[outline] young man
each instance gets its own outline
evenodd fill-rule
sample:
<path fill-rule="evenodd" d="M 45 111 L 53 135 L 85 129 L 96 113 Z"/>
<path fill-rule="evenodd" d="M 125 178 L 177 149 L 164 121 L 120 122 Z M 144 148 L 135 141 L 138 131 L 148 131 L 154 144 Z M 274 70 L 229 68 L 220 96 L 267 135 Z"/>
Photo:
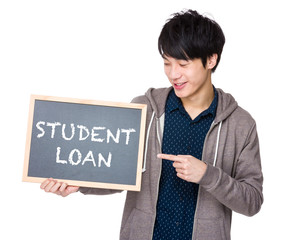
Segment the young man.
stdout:
<path fill-rule="evenodd" d="M 128 192 L 124 209 L 120 237 L 123 240 L 171 239 L 184 240 L 230 240 L 230 234 L 232 211 L 251 216 L 259 211 L 263 202 L 262 187 L 263 178 L 262 174 L 256 123 L 250 115 L 240 107 L 231 95 L 213 87 L 210 74 L 215 71 L 220 59 L 225 40 L 224 35 L 219 25 L 214 21 L 199 14 L 195 11 L 191 10 L 175 14 L 164 26 L 161 32 L 158 43 L 160 53 L 164 60 L 164 69 L 172 87 L 163 89 L 149 89 L 145 95 L 135 98 L 133 102 L 148 104 L 146 155 L 144 159 L 144 166 L 145 170 L 142 177 L 142 190 L 138 192 Z M 42 189 L 65 196 L 73 192 L 79 191 L 85 194 L 110 194 L 118 191 L 69 186 L 51 179 L 46 181 L 41 185 Z"/>

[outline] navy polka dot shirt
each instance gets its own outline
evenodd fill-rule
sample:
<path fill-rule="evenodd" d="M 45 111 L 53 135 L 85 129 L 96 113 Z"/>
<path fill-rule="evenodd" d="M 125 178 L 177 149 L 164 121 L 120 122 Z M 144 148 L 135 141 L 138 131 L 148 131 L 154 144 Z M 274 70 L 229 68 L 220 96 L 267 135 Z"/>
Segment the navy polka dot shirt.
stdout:
<path fill-rule="evenodd" d="M 162 160 L 162 169 L 160 181 L 158 202 L 157 203 L 157 212 L 154 229 L 153 240 L 191 240 L 192 236 L 194 215 L 196 207 L 199 185 L 194 183 L 187 182 L 177 177 L 172 161 Z M 201 160 L 204 141 L 207 133 L 216 115 L 217 101 L 217 93 L 214 88 L 215 96 L 209 108 L 203 112 L 193 120 L 190 117 L 184 108 L 180 99 L 175 94 L 173 90 L 169 94 L 166 104 L 164 133 L 163 137 L 162 152 L 166 154 L 183 155 L 191 155 Z"/>

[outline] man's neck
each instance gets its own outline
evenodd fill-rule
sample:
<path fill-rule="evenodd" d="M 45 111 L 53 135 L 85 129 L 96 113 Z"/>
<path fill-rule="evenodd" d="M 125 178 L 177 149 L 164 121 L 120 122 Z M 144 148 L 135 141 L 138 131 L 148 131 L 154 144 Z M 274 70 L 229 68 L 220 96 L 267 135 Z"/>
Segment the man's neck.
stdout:
<path fill-rule="evenodd" d="M 204 86 L 197 95 L 191 98 L 183 99 L 181 99 L 181 100 L 185 109 L 188 113 L 191 118 L 194 119 L 202 112 L 206 110 L 211 104 L 214 98 L 214 90 L 211 81 L 205 86 Z"/>

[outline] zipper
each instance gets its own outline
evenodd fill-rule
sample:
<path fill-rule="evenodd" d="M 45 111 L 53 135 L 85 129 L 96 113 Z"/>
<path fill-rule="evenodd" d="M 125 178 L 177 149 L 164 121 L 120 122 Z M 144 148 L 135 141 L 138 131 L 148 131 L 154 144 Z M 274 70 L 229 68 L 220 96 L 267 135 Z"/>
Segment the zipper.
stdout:
<path fill-rule="evenodd" d="M 202 157 L 201 161 L 203 161 L 203 157 L 204 157 L 206 141 L 209 136 L 211 131 L 215 128 L 215 125 L 216 127 L 218 123 L 216 123 L 213 121 L 208 132 L 207 132 L 204 142 L 202 154 Z M 193 227 L 192 240 L 196 240 L 194 238 L 195 224 L 195 220 L 197 213 L 198 208 L 200 199 L 200 192 L 201 188 L 199 185 L 198 193 L 197 202 L 195 212 L 194 218 L 193 223 L 194 221 Z"/>
<path fill-rule="evenodd" d="M 151 238 L 152 240 L 153 236 L 155 223 L 156 217 L 156 212 L 157 212 L 156 210 L 158 198 L 160 180 L 162 168 L 162 163 L 160 163 L 159 173 L 157 185 L 157 192 L 154 204 L 155 206 L 154 221 L 151 233 L 152 233 L 151 236 L 150 240 Z M 159 137 L 161 137 L 159 132 L 160 130 L 160 122 L 159 118 L 156 117 L 156 125 L 157 141 L 158 139 L 160 154 L 162 151 L 161 138 Z"/>

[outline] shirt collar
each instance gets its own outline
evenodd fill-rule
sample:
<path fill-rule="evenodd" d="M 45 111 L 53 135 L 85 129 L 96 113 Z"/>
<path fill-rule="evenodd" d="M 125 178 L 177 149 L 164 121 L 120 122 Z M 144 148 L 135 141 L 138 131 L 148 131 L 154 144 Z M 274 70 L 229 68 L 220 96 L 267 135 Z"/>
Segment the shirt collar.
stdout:
<path fill-rule="evenodd" d="M 173 112 L 174 110 L 178 110 L 182 112 L 182 113 L 186 113 L 181 100 L 179 97 L 177 97 L 174 91 L 175 90 L 172 90 L 169 95 L 168 98 L 167 107 L 166 111 L 169 112 Z M 216 115 L 217 106 L 218 98 L 218 94 L 214 86 L 213 85 L 214 93 L 214 98 L 209 108 L 202 112 L 196 119 L 206 115 L 211 114 L 214 118 Z"/>

